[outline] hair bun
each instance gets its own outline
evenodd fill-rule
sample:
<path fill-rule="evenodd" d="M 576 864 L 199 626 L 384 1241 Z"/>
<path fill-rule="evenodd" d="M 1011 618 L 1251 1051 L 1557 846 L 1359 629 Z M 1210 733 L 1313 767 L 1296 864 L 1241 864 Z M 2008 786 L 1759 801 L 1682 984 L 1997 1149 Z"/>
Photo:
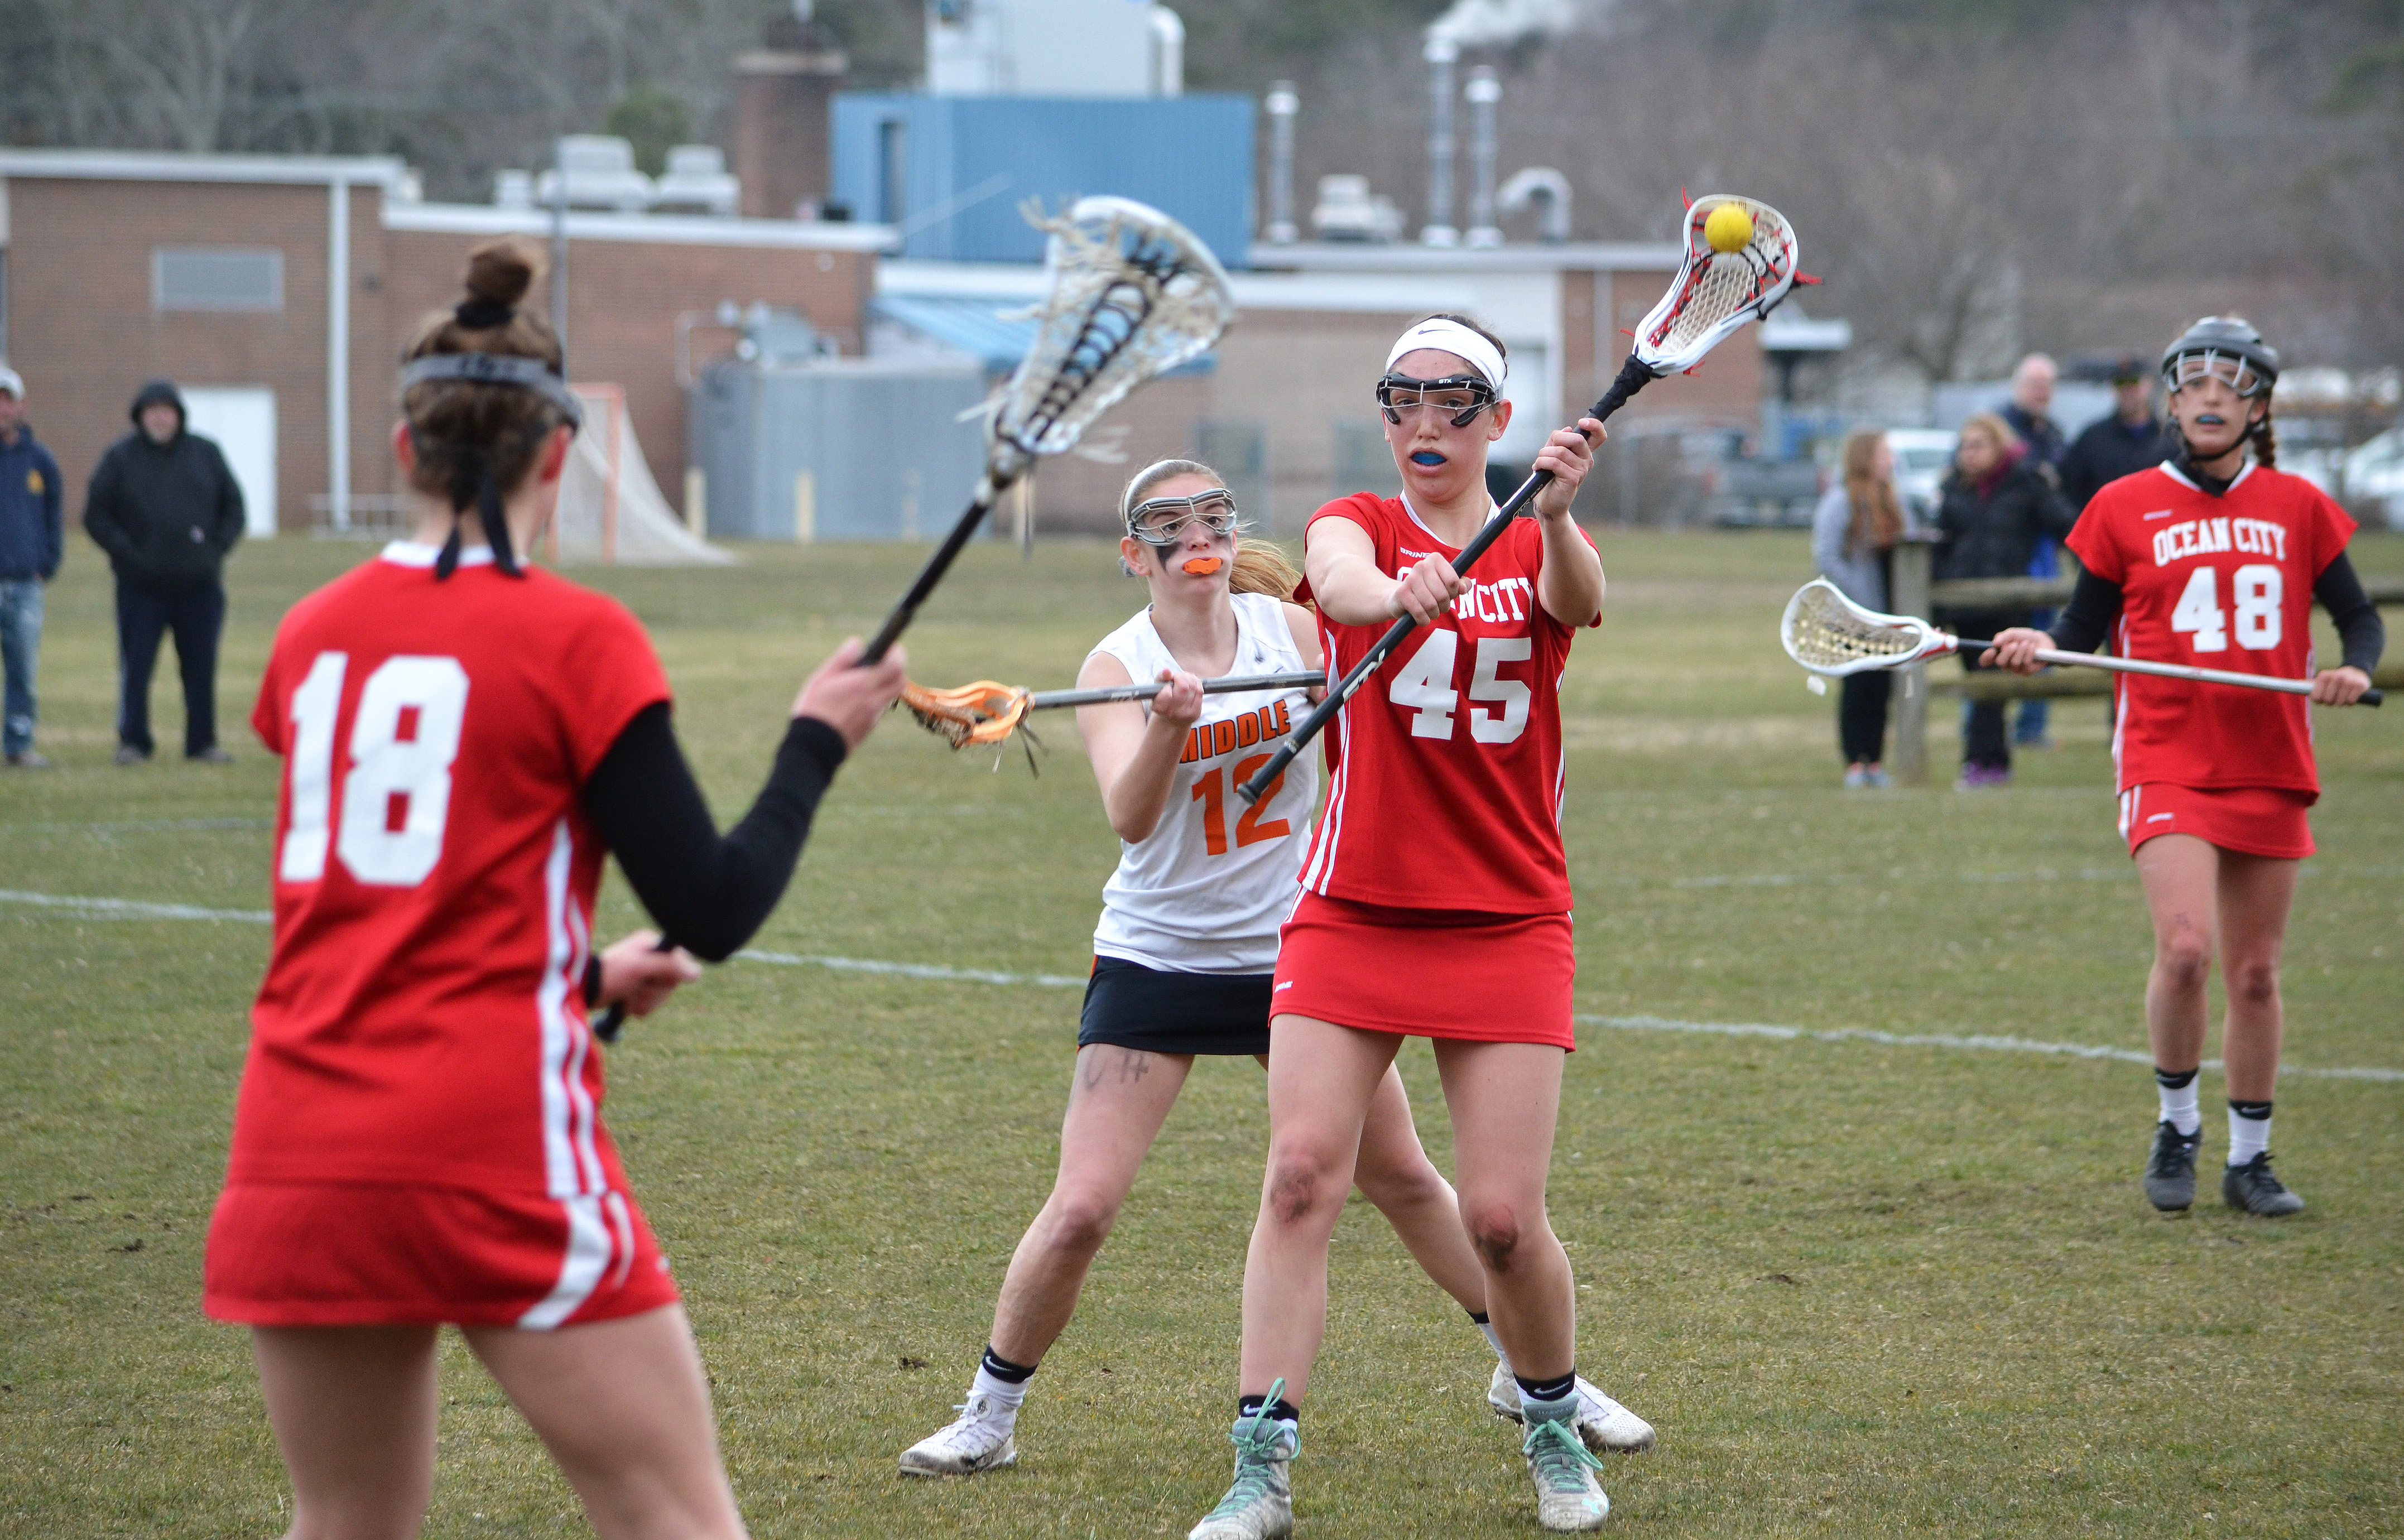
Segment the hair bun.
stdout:
<path fill-rule="evenodd" d="M 465 275 L 465 287 L 469 297 L 502 306 L 514 306 L 526 293 L 535 278 L 544 271 L 545 263 L 538 248 L 523 237 L 508 236 L 488 241 L 470 250 Z"/>

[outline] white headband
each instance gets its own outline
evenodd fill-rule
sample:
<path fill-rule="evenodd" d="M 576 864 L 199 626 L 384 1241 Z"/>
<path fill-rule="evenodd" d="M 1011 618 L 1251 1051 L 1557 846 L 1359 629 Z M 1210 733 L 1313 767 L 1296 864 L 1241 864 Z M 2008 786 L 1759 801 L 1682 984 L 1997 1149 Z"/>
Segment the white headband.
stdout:
<path fill-rule="evenodd" d="M 1501 396 L 1507 378 L 1507 368 L 1501 351 L 1483 335 L 1455 321 L 1439 317 L 1419 322 L 1405 331 L 1391 349 L 1385 367 L 1389 372 L 1405 355 L 1421 349 L 1433 349 L 1452 353 L 1467 361 Z"/>

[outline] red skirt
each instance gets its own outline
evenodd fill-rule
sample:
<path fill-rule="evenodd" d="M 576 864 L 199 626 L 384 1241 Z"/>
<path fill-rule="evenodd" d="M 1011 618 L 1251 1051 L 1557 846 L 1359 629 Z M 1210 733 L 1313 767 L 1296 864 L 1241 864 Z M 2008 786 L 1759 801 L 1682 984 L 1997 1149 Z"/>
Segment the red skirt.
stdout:
<path fill-rule="evenodd" d="M 2167 833 L 2191 834 L 2221 849 L 2268 858 L 2301 860 L 2315 853 L 2307 817 L 2313 794 L 2286 789 L 2255 788 L 2195 789 L 2166 783 L 2145 783 L 2120 794 L 2119 828 L 2132 854 L 2148 839 Z"/>
<path fill-rule="evenodd" d="M 286 1327 L 409 1324 L 548 1328 L 633 1316 L 678 1300 L 678 1291 L 649 1225 L 630 1197 L 615 1191 L 562 1199 L 436 1186 L 255 1183 L 228 1185 L 216 1206 L 205 1250 L 203 1308 L 212 1319 L 255 1325 Z"/>
<path fill-rule="evenodd" d="M 1283 926 L 1270 1008 L 1272 1015 L 1299 1015 L 1354 1029 L 1431 1038 L 1542 1044 L 1574 1052 L 1572 1002 L 1575 963 L 1572 917 L 1567 914 L 1515 916 L 1391 908 L 1327 898 L 1306 890 Z"/>

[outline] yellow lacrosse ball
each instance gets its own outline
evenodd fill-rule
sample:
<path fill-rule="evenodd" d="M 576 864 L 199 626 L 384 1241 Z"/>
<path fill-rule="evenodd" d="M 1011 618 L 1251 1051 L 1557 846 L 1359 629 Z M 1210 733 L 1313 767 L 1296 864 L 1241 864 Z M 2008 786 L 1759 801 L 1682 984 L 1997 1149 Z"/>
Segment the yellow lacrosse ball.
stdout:
<path fill-rule="evenodd" d="M 1754 230 L 1754 219 L 1740 204 L 1729 203 L 1717 205 L 1709 214 L 1704 224 L 1705 240 L 1712 251 L 1720 253 L 1730 253 L 1742 249 L 1752 241 Z"/>

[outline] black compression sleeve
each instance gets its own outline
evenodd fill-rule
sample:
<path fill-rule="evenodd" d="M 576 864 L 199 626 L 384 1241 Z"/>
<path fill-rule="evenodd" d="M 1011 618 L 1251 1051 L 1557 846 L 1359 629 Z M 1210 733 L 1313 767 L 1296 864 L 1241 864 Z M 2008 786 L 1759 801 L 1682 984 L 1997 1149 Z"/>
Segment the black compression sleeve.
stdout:
<path fill-rule="evenodd" d="M 2341 551 L 2323 571 L 2313 585 L 2313 596 L 2329 614 L 2340 637 L 2342 650 L 2341 665 L 2372 673 L 2383 651 L 2384 628 L 2375 605 L 2370 602 L 2346 553 Z"/>
<path fill-rule="evenodd" d="M 2073 596 L 2051 629 L 2057 650 L 2078 653 L 2090 653 L 2105 640 L 2123 606 L 2121 587 L 2083 567 L 2078 572 Z"/>
<path fill-rule="evenodd" d="M 840 735 L 825 721 L 807 718 L 792 721 L 777 751 L 771 774 L 748 815 L 721 838 L 674 735 L 668 705 L 659 702 L 636 714 L 611 747 L 582 789 L 584 804 L 648 913 L 671 939 L 707 960 L 721 961 L 747 942 L 776 904 L 799 859 L 817 805 L 847 751 Z"/>

